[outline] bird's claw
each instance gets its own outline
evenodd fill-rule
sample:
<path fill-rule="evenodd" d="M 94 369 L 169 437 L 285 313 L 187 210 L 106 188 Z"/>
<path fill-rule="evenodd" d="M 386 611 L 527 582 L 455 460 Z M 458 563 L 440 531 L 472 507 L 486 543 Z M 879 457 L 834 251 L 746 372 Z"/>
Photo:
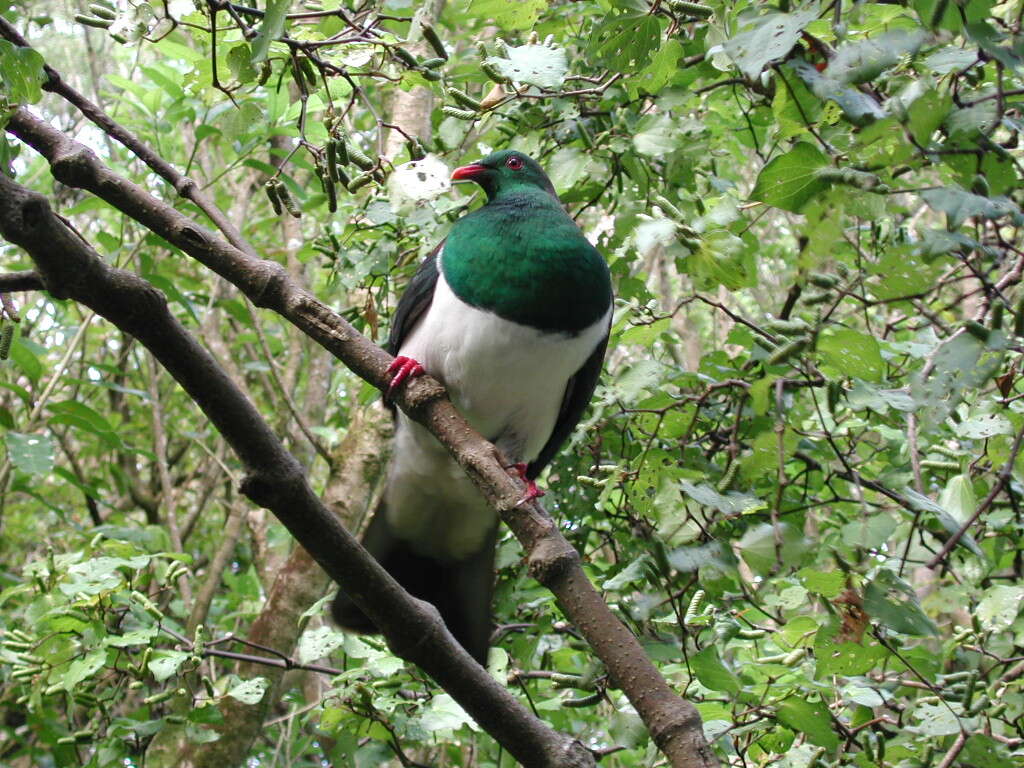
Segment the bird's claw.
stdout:
<path fill-rule="evenodd" d="M 385 373 L 394 374 L 388 386 L 387 397 L 390 400 L 396 388 L 404 381 L 408 378 L 415 378 L 425 373 L 423 366 L 415 359 L 403 356 L 396 356 L 393 361 Z"/>
<path fill-rule="evenodd" d="M 528 465 L 524 462 L 520 462 L 512 465 L 509 469 L 513 470 L 516 474 L 526 485 L 526 490 L 522 498 L 517 501 L 515 506 L 520 506 L 534 499 L 545 496 L 545 491 L 539 488 L 534 480 L 526 478 Z"/>

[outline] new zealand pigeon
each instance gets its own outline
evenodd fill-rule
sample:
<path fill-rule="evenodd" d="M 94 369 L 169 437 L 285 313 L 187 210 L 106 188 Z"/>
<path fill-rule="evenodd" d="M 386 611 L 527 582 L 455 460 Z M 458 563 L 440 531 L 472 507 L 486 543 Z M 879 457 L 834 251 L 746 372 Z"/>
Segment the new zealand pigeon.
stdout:
<path fill-rule="evenodd" d="M 454 171 L 452 180 L 477 182 L 487 194 L 487 204 L 456 221 L 447 238 L 423 262 L 396 307 L 387 347 L 395 357 L 390 391 L 409 377 L 427 373 L 444 383 L 454 404 L 476 430 L 494 443 L 528 487 L 523 500 L 542 495 L 534 481 L 576 426 L 595 388 L 605 353 L 612 311 L 612 289 L 607 263 L 564 210 L 551 183 L 539 164 L 521 152 L 505 149 Z M 425 428 L 398 412 L 394 453 L 380 505 L 363 537 L 363 544 L 411 594 L 435 604 L 455 638 L 479 663 L 486 663 L 491 629 L 491 605 L 497 518 L 469 479 L 440 443 Z M 342 591 L 331 606 L 338 625 L 354 631 L 373 632 L 377 629 Z"/>

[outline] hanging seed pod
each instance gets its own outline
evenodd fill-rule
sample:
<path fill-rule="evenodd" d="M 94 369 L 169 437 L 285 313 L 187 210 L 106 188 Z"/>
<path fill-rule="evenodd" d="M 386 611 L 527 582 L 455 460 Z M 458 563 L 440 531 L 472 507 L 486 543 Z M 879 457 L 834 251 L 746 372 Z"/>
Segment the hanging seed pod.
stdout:
<path fill-rule="evenodd" d="M 973 320 L 967 320 L 964 325 L 965 330 L 971 335 L 980 341 L 987 343 L 990 335 L 990 330 L 980 323 Z"/>
<path fill-rule="evenodd" d="M 333 139 L 328 139 L 326 146 L 327 170 L 328 179 L 332 182 L 336 182 L 338 178 L 337 145 Z"/>
<path fill-rule="evenodd" d="M 477 111 L 481 110 L 481 102 L 460 89 L 453 87 L 449 87 L 446 92 L 459 104 L 465 108 Z"/>
<path fill-rule="evenodd" d="M 86 26 L 107 30 L 112 24 L 111 20 L 98 18 L 82 14 L 77 14 L 73 17 L 75 21 Z"/>
<path fill-rule="evenodd" d="M 778 346 L 765 336 L 756 333 L 751 337 L 756 345 L 769 352 L 773 352 Z"/>
<path fill-rule="evenodd" d="M 589 131 L 581 120 L 575 120 L 575 128 L 577 133 L 584 145 L 588 150 L 592 150 L 594 146 L 592 137 Z"/>
<path fill-rule="evenodd" d="M 338 183 L 342 185 L 343 187 L 348 188 L 350 183 L 350 179 L 345 170 L 339 166 L 338 169 Z"/>
<path fill-rule="evenodd" d="M 429 69 L 421 68 L 419 71 L 422 76 L 425 79 L 429 81 L 439 81 L 443 78 L 443 74 L 433 69 Z"/>
<path fill-rule="evenodd" d="M 1003 302 L 998 301 L 992 308 L 991 327 L 994 329 L 1001 329 L 1003 324 L 1004 312 L 1005 308 Z"/>
<path fill-rule="evenodd" d="M 504 84 L 511 83 L 510 79 L 503 74 L 491 63 L 486 61 L 481 63 L 481 69 L 486 76 L 495 83 Z"/>
<path fill-rule="evenodd" d="M 809 332 L 811 328 L 807 322 L 801 319 L 787 320 L 772 318 L 765 323 L 766 328 L 781 334 L 790 336 Z"/>
<path fill-rule="evenodd" d="M 337 208 L 337 197 L 335 185 L 336 177 L 332 178 L 329 172 L 323 168 L 317 167 L 317 173 L 328 200 L 328 208 L 331 213 L 336 212 Z"/>
<path fill-rule="evenodd" d="M 312 62 L 308 57 L 300 57 L 298 60 L 302 71 L 310 87 L 315 88 L 317 87 L 318 79 L 317 71 Z"/>
<path fill-rule="evenodd" d="M 348 183 L 347 187 L 348 191 L 353 192 L 373 181 L 373 177 L 372 173 L 364 172 L 355 177 Z"/>
<path fill-rule="evenodd" d="M 774 350 L 766 359 L 766 365 L 775 365 L 785 362 L 808 346 L 810 340 L 805 337 L 800 337 L 792 340 Z"/>
<path fill-rule="evenodd" d="M 444 61 L 448 59 L 448 55 L 442 42 L 433 26 L 429 24 L 422 24 L 421 28 L 424 38 L 438 56 Z"/>
<path fill-rule="evenodd" d="M 276 215 L 281 215 L 283 211 L 281 201 L 274 180 L 270 180 L 265 183 L 265 191 Z"/>
<path fill-rule="evenodd" d="M 495 39 L 495 48 L 499 56 L 503 58 L 510 58 L 509 54 L 509 50 L 507 44 L 501 37 Z"/>
<path fill-rule="evenodd" d="M 484 42 L 482 41 L 477 41 L 475 44 L 476 49 L 481 60 L 485 60 L 489 55 Z"/>
<path fill-rule="evenodd" d="M 812 306 L 825 303 L 834 299 L 835 295 L 832 291 L 809 291 L 801 295 L 800 300 L 804 305 Z"/>
<path fill-rule="evenodd" d="M 836 287 L 839 283 L 839 279 L 837 276 L 818 272 L 813 272 L 808 275 L 808 282 L 818 287 L 827 289 Z"/>
<path fill-rule="evenodd" d="M 269 58 L 262 63 L 257 85 L 263 86 L 267 83 L 272 73 L 272 68 Z"/>
<path fill-rule="evenodd" d="M 700 614 L 701 608 L 706 594 L 704 590 L 697 590 L 692 597 L 684 616 L 684 625 L 692 625 Z"/>
<path fill-rule="evenodd" d="M 331 140 L 334 145 L 338 165 L 341 166 L 347 165 L 349 161 L 349 154 L 347 146 L 347 142 L 344 135 L 340 135 Z"/>
<path fill-rule="evenodd" d="M 392 51 L 397 58 L 398 58 L 410 68 L 415 68 L 419 66 L 419 63 L 416 57 L 409 51 L 399 46 L 393 46 Z"/>
<path fill-rule="evenodd" d="M 301 218 L 301 211 L 296 204 L 285 184 L 279 180 L 275 180 L 275 185 L 277 193 L 285 210 L 294 218 Z"/>
<path fill-rule="evenodd" d="M 654 197 L 654 201 L 667 213 L 673 218 L 679 220 L 683 219 L 683 215 L 675 205 L 675 204 L 662 195 L 659 194 Z"/>
<path fill-rule="evenodd" d="M 365 171 L 375 167 L 376 162 L 367 155 L 353 142 L 347 142 L 348 156 L 351 161 L 360 168 Z"/>
<path fill-rule="evenodd" d="M 443 66 L 447 59 L 443 58 L 431 58 L 423 61 L 420 66 L 425 69 L 432 70 Z"/>
<path fill-rule="evenodd" d="M 8 360 L 14 336 L 14 324 L 4 322 L 0 335 L 0 360 L 4 361 Z"/>
<path fill-rule="evenodd" d="M 93 3 L 89 5 L 90 12 L 95 16 L 103 19 L 116 20 L 117 15 L 115 11 L 103 5 L 97 3 Z"/>
<path fill-rule="evenodd" d="M 469 110 L 463 110 L 445 104 L 442 108 L 443 114 L 462 120 L 469 121 L 474 121 L 477 117 L 477 113 Z"/>

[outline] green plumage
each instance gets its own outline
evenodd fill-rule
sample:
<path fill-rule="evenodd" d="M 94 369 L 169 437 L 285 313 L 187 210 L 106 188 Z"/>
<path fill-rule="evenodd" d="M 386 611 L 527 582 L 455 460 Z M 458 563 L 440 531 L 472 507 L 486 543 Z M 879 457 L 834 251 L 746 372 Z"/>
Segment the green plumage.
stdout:
<path fill-rule="evenodd" d="M 520 170 L 512 170 L 504 165 L 510 151 L 496 152 L 479 163 L 489 170 L 478 181 L 488 194 L 489 204 L 457 221 L 446 241 L 441 262 L 445 278 L 456 295 L 468 304 L 492 312 L 505 319 L 545 331 L 576 333 L 599 321 L 611 302 L 611 285 L 606 263 L 562 207 L 542 170 L 529 158 Z"/>

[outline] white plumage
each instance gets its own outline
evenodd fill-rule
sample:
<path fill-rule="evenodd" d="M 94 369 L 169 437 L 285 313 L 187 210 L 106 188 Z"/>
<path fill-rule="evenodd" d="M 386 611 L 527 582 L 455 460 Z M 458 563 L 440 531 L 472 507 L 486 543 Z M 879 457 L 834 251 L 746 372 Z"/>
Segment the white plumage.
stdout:
<path fill-rule="evenodd" d="M 611 309 L 596 323 L 576 335 L 544 332 L 506 320 L 462 302 L 453 292 L 444 278 L 438 253 L 438 279 L 431 304 L 402 345 L 398 354 L 419 361 L 427 372 L 445 384 L 455 406 L 484 437 L 494 442 L 509 462 L 528 462 L 536 458 L 554 430 L 569 379 L 579 370 L 607 333 Z M 458 561 L 478 551 L 495 523 L 494 515 L 462 469 L 429 432 L 399 412 L 394 454 L 384 499 L 390 529 L 410 543 L 419 554 Z"/>

